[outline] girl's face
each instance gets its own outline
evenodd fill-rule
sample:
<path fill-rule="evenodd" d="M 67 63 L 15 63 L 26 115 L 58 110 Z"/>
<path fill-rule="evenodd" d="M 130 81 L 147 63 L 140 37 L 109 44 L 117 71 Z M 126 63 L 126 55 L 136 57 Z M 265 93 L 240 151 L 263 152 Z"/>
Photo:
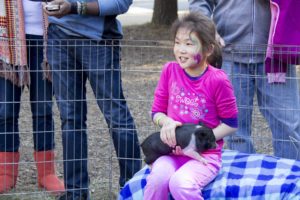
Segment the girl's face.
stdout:
<path fill-rule="evenodd" d="M 191 33 L 189 29 L 183 28 L 179 28 L 176 34 L 174 48 L 174 54 L 177 61 L 180 65 L 181 67 L 187 71 L 201 71 L 201 70 L 206 63 L 202 53 L 202 46 L 200 40 L 199 40 L 194 32 Z"/>

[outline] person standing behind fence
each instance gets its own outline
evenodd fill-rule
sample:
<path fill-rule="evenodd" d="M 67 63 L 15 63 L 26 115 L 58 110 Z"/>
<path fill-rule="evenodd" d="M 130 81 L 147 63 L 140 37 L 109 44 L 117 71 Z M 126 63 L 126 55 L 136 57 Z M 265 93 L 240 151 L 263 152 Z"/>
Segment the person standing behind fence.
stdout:
<path fill-rule="evenodd" d="M 29 85 L 29 93 L 31 105 L 33 133 L 34 151 L 34 159 L 36 162 L 38 182 L 39 187 L 44 188 L 49 191 L 58 193 L 64 191 L 64 183 L 55 175 L 54 152 L 54 123 L 52 115 L 52 85 L 50 81 L 43 78 L 43 71 L 42 67 L 43 59 L 43 33 L 44 33 L 42 4 L 39 2 L 32 2 L 28 0 L 18 1 L 6 1 L 0 0 L 0 4 L 4 6 L 6 13 L 1 13 L 0 28 L 0 113 L 0 193 L 9 192 L 16 184 L 18 173 L 18 164 L 20 155 L 19 150 L 19 129 L 18 124 L 20 109 L 21 94 L 25 86 Z M 44 75 L 49 77 L 45 70 Z"/>
<path fill-rule="evenodd" d="M 57 100 L 62 122 L 62 127 L 64 166 L 64 179 L 67 192 L 60 199 L 71 199 L 76 198 L 89 199 L 88 194 L 88 178 L 87 159 L 88 159 L 86 126 L 87 114 L 86 91 L 85 85 L 88 78 L 97 100 L 98 105 L 104 115 L 112 137 L 114 146 L 119 160 L 120 174 L 120 186 L 122 186 L 141 168 L 140 151 L 139 144 L 134 121 L 127 106 L 122 89 L 121 80 L 120 57 L 120 40 L 122 37 L 121 25 L 116 18 L 119 14 L 125 13 L 128 9 L 132 2 L 131 0 L 117 0 L 113 1 L 99 0 L 86 1 L 64 0 L 55 0 L 50 3 L 60 5 L 59 11 L 49 11 L 44 7 L 45 12 L 50 15 L 48 33 L 48 58 L 52 70 L 54 91 Z"/>
<path fill-rule="evenodd" d="M 255 151 L 251 138 L 251 131 L 254 94 L 256 90 L 258 105 L 262 114 L 268 123 L 272 132 L 274 153 L 275 156 L 294 159 L 300 159 L 299 145 L 296 141 L 300 139 L 299 90 L 296 73 L 296 68 L 293 66 L 288 66 L 286 83 L 269 83 L 265 71 L 264 63 L 268 41 L 271 17 L 270 12 L 270 5 L 268 0 L 249 0 L 245 1 L 231 0 L 218 0 L 214 1 L 206 0 L 189 0 L 190 11 L 202 13 L 210 17 L 212 16 L 217 28 L 219 38 L 222 43 L 226 43 L 223 53 L 223 68 L 231 77 L 235 92 L 239 109 L 239 128 L 236 134 L 227 139 L 227 143 L 229 148 L 248 153 L 254 153 Z"/>
<path fill-rule="evenodd" d="M 175 149 L 176 145 L 175 128 L 184 123 L 204 124 L 211 129 L 211 133 L 216 137 L 217 144 L 217 148 L 208 150 L 200 154 L 207 160 L 207 164 L 182 155 L 169 155 L 159 157 L 152 165 L 150 174 L 147 178 L 147 184 L 145 188 L 144 197 L 145 200 L 153 200 L 168 199 L 168 193 L 170 192 L 174 199 L 187 200 L 198 200 L 203 199 L 201 190 L 216 177 L 221 167 L 221 155 L 223 144 L 223 137 L 232 133 L 237 129 L 237 107 L 232 86 L 227 76 L 224 71 L 213 67 L 208 62 L 208 57 L 212 55 L 215 48 L 219 48 L 214 36 L 216 31 L 214 23 L 208 17 L 198 14 L 192 13 L 176 21 L 172 27 L 174 37 L 174 53 L 176 62 L 169 62 L 163 67 L 159 82 L 155 90 L 154 99 L 152 107 L 153 118 L 153 122 L 162 127 L 160 133 L 161 140 Z M 181 151 L 176 150 L 176 154 Z"/>

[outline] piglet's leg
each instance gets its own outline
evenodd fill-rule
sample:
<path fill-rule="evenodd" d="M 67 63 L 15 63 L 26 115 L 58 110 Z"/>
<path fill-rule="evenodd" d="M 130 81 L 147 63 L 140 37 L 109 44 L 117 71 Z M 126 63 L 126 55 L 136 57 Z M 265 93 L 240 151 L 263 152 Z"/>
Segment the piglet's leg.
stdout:
<path fill-rule="evenodd" d="M 188 156 L 189 157 L 199 161 L 200 162 L 201 162 L 206 165 L 208 163 L 206 159 L 203 157 L 197 152 L 191 149 L 187 150 L 183 150 L 184 155 Z"/>

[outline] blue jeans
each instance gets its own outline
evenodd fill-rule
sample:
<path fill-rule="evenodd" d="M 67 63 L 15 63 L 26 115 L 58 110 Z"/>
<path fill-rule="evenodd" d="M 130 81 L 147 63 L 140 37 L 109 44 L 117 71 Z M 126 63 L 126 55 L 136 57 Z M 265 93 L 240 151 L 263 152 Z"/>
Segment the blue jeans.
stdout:
<path fill-rule="evenodd" d="M 121 84 L 120 59 L 119 55 L 120 49 L 118 42 L 89 40 L 82 38 L 71 36 L 66 34 L 55 25 L 49 25 L 48 32 L 48 59 L 52 69 L 54 92 L 57 99 L 59 109 L 62 122 L 63 155 L 64 161 L 64 179 L 67 191 L 76 190 L 78 194 L 80 192 L 88 192 L 87 148 L 88 150 L 86 130 L 87 128 L 86 122 L 87 118 L 86 84 L 88 78 L 92 89 L 96 97 L 98 105 L 104 116 L 108 126 L 119 161 L 120 171 L 120 185 L 123 186 L 127 180 L 131 178 L 141 167 L 139 144 L 134 121 L 127 106 L 123 93 Z"/>
<path fill-rule="evenodd" d="M 52 83 L 43 79 L 43 73 L 41 68 L 41 64 L 43 60 L 43 45 L 42 36 L 26 35 L 27 43 L 27 57 L 30 74 L 31 83 L 29 87 L 32 117 L 32 118 L 34 149 L 37 151 L 43 151 L 52 150 L 54 147 L 54 122 L 52 116 Z M 19 139 L 19 129 L 18 124 L 20 108 L 21 95 L 24 88 L 15 85 L 10 81 L 0 76 L 0 152 L 18 152 L 20 142 Z"/>
<path fill-rule="evenodd" d="M 251 138 L 252 115 L 253 109 L 253 100 L 256 91 L 257 100 L 260 111 L 268 123 L 272 133 L 273 140 L 274 155 L 280 157 L 296 159 L 300 159 L 300 143 L 300 116 L 299 112 L 300 106 L 299 93 L 299 89 L 297 81 L 296 70 L 295 66 L 290 66 L 286 75 L 287 79 L 285 83 L 275 83 L 269 84 L 264 69 L 264 63 L 252 64 L 247 64 L 224 61 L 222 67 L 227 73 L 231 79 L 234 88 L 239 110 L 238 121 L 239 119 L 239 125 L 238 130 L 235 135 L 225 138 L 230 149 L 234 149 L 242 152 L 251 153 L 255 153 Z"/>

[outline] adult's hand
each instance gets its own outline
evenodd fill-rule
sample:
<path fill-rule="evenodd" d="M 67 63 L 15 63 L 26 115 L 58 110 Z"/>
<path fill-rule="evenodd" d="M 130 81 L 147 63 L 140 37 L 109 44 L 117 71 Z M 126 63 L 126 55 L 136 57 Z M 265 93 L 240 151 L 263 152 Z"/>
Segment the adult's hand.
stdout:
<path fill-rule="evenodd" d="M 49 4 L 54 5 L 59 5 L 60 7 L 60 9 L 56 11 L 48 11 L 46 8 L 47 3 L 43 3 L 43 9 L 46 14 L 47 12 L 47 15 L 52 16 L 59 18 L 60 18 L 70 13 L 71 9 L 71 3 L 66 0 L 55 0 L 51 1 L 51 3 L 48 3 L 49 6 Z"/>

